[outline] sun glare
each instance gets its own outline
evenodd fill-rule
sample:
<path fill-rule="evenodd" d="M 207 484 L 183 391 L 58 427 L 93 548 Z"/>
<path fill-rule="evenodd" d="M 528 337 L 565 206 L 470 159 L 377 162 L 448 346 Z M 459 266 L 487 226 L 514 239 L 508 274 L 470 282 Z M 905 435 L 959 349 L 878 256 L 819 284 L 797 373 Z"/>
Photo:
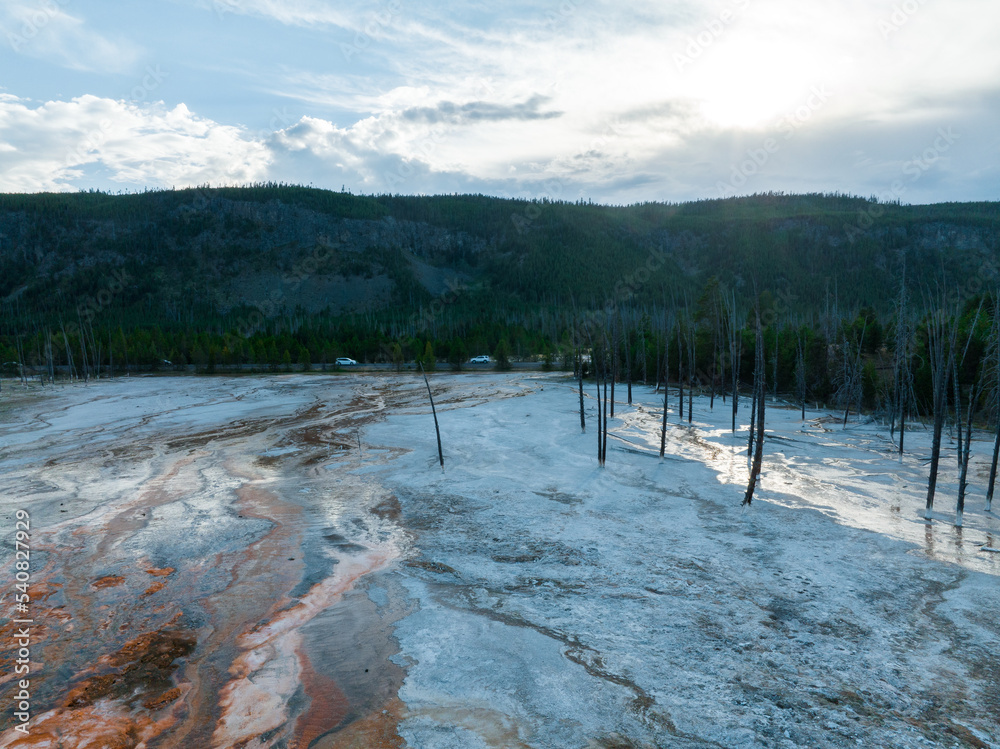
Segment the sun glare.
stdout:
<path fill-rule="evenodd" d="M 693 93 L 701 103 L 702 112 L 707 122 L 717 127 L 749 129 L 771 127 L 806 101 L 809 96 L 811 87 L 822 83 L 822 77 L 803 50 L 792 50 L 778 46 L 762 48 L 759 44 L 753 45 L 742 39 L 733 39 L 727 44 L 719 46 L 697 71 L 697 90 Z"/>
<path fill-rule="evenodd" d="M 701 111 L 707 121 L 718 127 L 748 129 L 765 127 L 779 119 L 782 111 L 783 97 L 776 96 L 774 92 L 732 87 L 725 87 L 702 100 Z"/>

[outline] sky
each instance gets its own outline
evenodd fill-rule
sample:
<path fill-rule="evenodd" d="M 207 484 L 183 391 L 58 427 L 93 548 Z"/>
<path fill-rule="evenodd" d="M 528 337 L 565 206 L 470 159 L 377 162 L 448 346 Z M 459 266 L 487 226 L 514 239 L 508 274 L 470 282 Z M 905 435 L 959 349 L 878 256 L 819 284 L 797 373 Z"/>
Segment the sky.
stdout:
<path fill-rule="evenodd" d="M 839 192 L 911 203 L 1000 199 L 1000 3 L 991 0 L 721 0 L 711 2 L 571 0 L 431 3 L 424 0 L 4 0 L 0 6 L 0 192 L 103 190 L 118 191 L 276 181 L 368 194 L 476 193 L 618 204 L 705 199 L 764 192 Z"/>

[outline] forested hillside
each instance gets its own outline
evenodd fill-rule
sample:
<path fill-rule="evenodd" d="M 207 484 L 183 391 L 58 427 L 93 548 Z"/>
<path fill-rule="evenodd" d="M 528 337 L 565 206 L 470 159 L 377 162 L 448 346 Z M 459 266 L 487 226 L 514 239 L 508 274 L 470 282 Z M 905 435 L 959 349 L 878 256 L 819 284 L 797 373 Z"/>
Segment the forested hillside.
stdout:
<path fill-rule="evenodd" d="M 834 296 L 843 310 L 869 305 L 881 311 L 896 291 L 904 257 L 914 282 L 958 283 L 1000 254 L 1000 204 L 886 205 L 850 197 L 769 195 L 674 205 L 652 203 L 625 207 L 508 200 L 485 196 L 358 196 L 300 187 L 263 186 L 162 192 L 115 196 L 99 193 L 0 196 L 0 299 L 24 313 L 72 317 L 81 301 L 101 293 L 111 278 L 129 278 L 108 304 L 124 322 L 134 319 L 157 324 L 225 317 L 245 304 L 271 317 L 300 308 L 310 314 L 373 310 L 414 311 L 457 284 L 467 289 L 490 289 L 486 306 L 596 306 L 614 294 L 614 284 L 647 265 L 653 272 L 635 285 L 635 303 L 662 304 L 664 297 L 696 295 L 711 276 L 739 290 L 752 287 L 786 297 L 794 311 L 814 315 Z"/>

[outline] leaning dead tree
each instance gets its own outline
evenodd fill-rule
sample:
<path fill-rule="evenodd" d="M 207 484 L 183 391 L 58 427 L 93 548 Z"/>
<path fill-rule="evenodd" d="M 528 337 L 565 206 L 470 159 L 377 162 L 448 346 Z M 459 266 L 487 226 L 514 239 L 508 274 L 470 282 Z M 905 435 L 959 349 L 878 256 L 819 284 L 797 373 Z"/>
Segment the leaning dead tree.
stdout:
<path fill-rule="evenodd" d="M 752 460 L 756 426 L 757 408 L 758 392 L 756 386 L 757 378 L 756 366 L 754 376 L 754 385 L 751 396 L 750 423 L 747 442 L 747 466 L 749 471 L 752 467 Z"/>
<path fill-rule="evenodd" d="M 990 513 L 997 474 L 998 458 L 1000 454 L 1000 289 L 994 294 L 994 304 L 993 315 L 986 355 L 990 374 L 991 390 L 990 397 L 993 407 L 993 417 L 996 422 L 993 451 L 987 489 L 985 510 Z"/>
<path fill-rule="evenodd" d="M 583 355 L 579 345 L 577 351 L 578 382 L 579 388 L 579 399 L 580 415 L 581 431 L 585 434 L 586 428 L 584 405 L 583 380 L 583 372 L 584 368 Z"/>
<path fill-rule="evenodd" d="M 604 368 L 603 372 L 604 388 L 604 399 L 602 421 L 602 428 L 603 432 L 601 450 L 601 457 L 600 464 L 603 466 L 606 462 L 607 447 L 608 427 L 608 383 L 609 375 L 613 380 L 613 370 L 608 358 L 603 359 Z M 610 344 L 605 350 L 606 357 L 612 357 Z M 613 396 L 613 383 L 612 385 L 612 398 Z"/>
<path fill-rule="evenodd" d="M 754 377 L 754 398 L 756 407 L 755 424 L 751 426 L 751 431 L 756 427 L 756 433 L 753 440 L 753 458 L 751 466 L 747 489 L 741 505 L 750 507 L 758 478 L 761 471 L 763 450 L 766 384 L 766 359 L 764 350 L 762 329 L 758 310 L 756 322 L 755 366 Z"/>
<path fill-rule="evenodd" d="M 963 523 L 968 470 L 971 448 L 971 442 L 973 427 L 973 420 L 976 413 L 976 408 L 982 389 L 983 379 L 977 377 L 968 394 L 967 416 L 964 443 L 960 438 L 958 447 L 959 455 L 959 483 L 956 510 L 956 527 L 961 527 Z"/>
<path fill-rule="evenodd" d="M 959 371 L 966 358 L 982 308 L 981 303 L 970 323 L 968 337 L 962 351 L 953 356 L 953 377 L 955 385 L 955 417 L 958 424 L 958 451 L 959 481 L 955 526 L 960 528 L 963 524 L 968 468 L 970 456 L 973 422 L 982 388 L 983 380 L 980 375 L 975 378 L 968 394 L 967 418 L 965 427 L 964 441 L 961 422 L 962 390 Z"/>
<path fill-rule="evenodd" d="M 931 371 L 933 422 L 931 453 L 928 487 L 924 516 L 930 519 L 933 508 L 940 457 L 942 433 L 947 411 L 948 398 L 947 389 L 953 356 L 955 351 L 957 314 L 950 316 L 943 304 L 928 314 L 927 327 L 927 351 Z"/>
<path fill-rule="evenodd" d="M 432 394 L 428 379 L 424 370 L 422 362 L 418 359 L 418 363 L 421 372 L 424 378 L 428 393 L 432 410 L 436 434 L 439 460 L 442 471 L 444 470 L 443 455 L 439 426 Z"/>

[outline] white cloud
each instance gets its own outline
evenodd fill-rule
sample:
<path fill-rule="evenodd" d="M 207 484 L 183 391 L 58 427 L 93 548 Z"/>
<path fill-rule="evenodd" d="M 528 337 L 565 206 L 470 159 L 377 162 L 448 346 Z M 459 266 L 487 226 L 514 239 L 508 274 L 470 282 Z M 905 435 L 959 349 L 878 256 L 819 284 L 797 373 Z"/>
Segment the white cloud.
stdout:
<path fill-rule="evenodd" d="M 252 16 L 273 20 L 283 24 L 297 26 L 322 26 L 329 25 L 346 26 L 350 25 L 350 15 L 344 12 L 338 4 L 316 0 L 197 0 L 196 4 L 200 7 L 213 10 L 218 16 L 224 18 L 226 14 L 234 14 Z"/>
<path fill-rule="evenodd" d="M 602 151 L 620 156 L 669 149 L 698 132 L 774 129 L 808 102 L 816 89 L 833 93 L 809 113 L 805 128 L 855 120 L 909 124 L 957 115 L 944 101 L 957 89 L 971 94 L 991 88 L 1000 77 L 1000 47 L 990 44 L 982 31 L 1000 12 L 981 0 L 959 0 L 945 7 L 912 1 L 915 12 L 894 20 L 899 26 L 886 35 L 879 23 L 892 21 L 894 4 L 873 0 L 849 0 L 835 5 L 794 4 L 784 0 L 721 0 L 705 4 L 629 4 L 567 0 L 553 10 L 517 6 L 476 25 L 472 5 L 447 7 L 407 3 L 396 19 L 360 55 L 372 65 L 353 74 L 350 65 L 336 65 L 336 72 L 290 71 L 265 88 L 310 104 L 391 120 L 406 109 L 422 111 L 449 103 L 455 107 L 510 106 L 541 95 L 549 110 L 562 113 L 557 122 L 509 123 L 501 129 L 470 121 L 460 131 L 452 130 L 441 152 L 448 151 L 450 164 L 494 171 L 493 161 L 565 159 L 581 152 L 583 143 L 625 113 L 649 112 L 647 121 L 632 120 L 642 138 L 620 138 Z M 675 108 L 669 119 L 654 110 L 666 101 Z M 932 52 L 945 46 L 954 52 L 947 61 Z M 969 13 L 984 23 L 960 25 Z M 981 54 L 957 54 L 960 46 L 980 50 Z"/>
<path fill-rule="evenodd" d="M 245 138 L 243 128 L 223 125 L 193 114 L 182 104 L 170 109 L 160 104 L 140 105 L 86 95 L 67 102 L 51 101 L 35 106 L 30 101 L 8 97 L 0 98 L 0 139 L 13 148 L 0 151 L 0 191 L 68 190 L 85 186 L 87 170 L 100 170 L 111 182 L 130 187 L 152 186 L 165 187 L 208 183 L 240 183 L 263 178 L 267 174 L 268 152 L 262 143 Z"/>
<path fill-rule="evenodd" d="M 543 7 L 522 2 L 430 4 L 424 0 L 284 0 L 178 0 L 189 13 L 193 2 L 222 16 L 210 32 L 259 53 L 244 73 L 213 68 L 207 57 L 158 57 L 170 71 L 171 106 L 137 106 L 84 96 L 69 101 L 37 104 L 1 95 L 0 160 L 17 168 L 0 179 L 28 190 L 32 182 L 61 189 L 92 184 L 94 169 L 116 182 L 164 185 L 268 178 L 368 191 L 429 192 L 468 189 L 542 193 L 559 183 L 563 198 L 584 195 L 611 200 L 672 199 L 713 196 L 719 181 L 768 137 L 780 137 L 781 148 L 747 180 L 744 189 L 876 190 L 940 126 L 972 133 L 1000 113 L 1000 47 L 989 37 L 1000 16 L 995 0 L 953 0 L 949 5 L 916 0 L 848 0 L 830 5 L 782 0 L 728 0 L 614 3 L 610 0 L 565 0 Z M 973 155 L 969 136 L 920 179 L 921 199 L 935 188 L 979 196 L 996 169 L 997 143 L 980 140 Z M 226 115 L 231 101 L 248 111 L 270 111 L 275 100 L 296 108 L 296 123 L 274 133 L 247 130 Z M 99 109 L 112 107 L 119 130 L 82 155 L 76 149 Z M 184 106 L 194 70 L 205 83 L 195 113 Z M 273 23 L 233 22 L 235 14 Z M 314 45 L 299 55 L 293 44 Z M 48 154 L 71 152 L 69 161 Z M 960 192 L 966 174 L 969 193 Z"/>
<path fill-rule="evenodd" d="M 139 49 L 135 44 L 125 39 L 114 40 L 89 28 L 83 20 L 68 13 L 59 6 L 68 4 L 68 0 L 49 0 L 45 2 L 26 2 L 22 0 L 5 0 L 0 9 L 0 34 L 14 52 L 38 59 L 43 59 L 63 67 L 84 71 L 120 72 L 128 69 L 138 57 Z"/>
<path fill-rule="evenodd" d="M 971 127 L 956 126 L 957 139 L 911 183 L 906 164 L 936 140 L 937 127 L 928 122 L 861 124 L 835 119 L 783 131 L 701 127 L 692 102 L 665 102 L 608 119 L 579 120 L 569 137 L 558 119 L 523 118 L 524 108 L 496 106 L 472 122 L 407 116 L 410 106 L 364 118 L 345 128 L 308 115 L 289 127 L 264 135 L 199 117 L 185 106 L 143 105 L 86 96 L 67 102 L 35 103 L 0 94 L 0 191 L 66 190 L 93 186 L 96 173 L 112 184 L 135 187 L 241 183 L 270 179 L 366 192 L 431 193 L 468 191 L 572 199 L 587 197 L 611 202 L 688 199 L 770 190 L 803 191 L 841 190 L 863 194 L 885 194 L 894 180 L 905 180 L 904 202 L 935 201 L 937 191 L 967 189 L 962 198 L 986 198 L 997 169 L 979 155 L 997 151 L 996 136 L 985 136 L 992 100 L 983 101 Z M 657 139 L 657 129 L 670 129 L 676 137 Z"/>

